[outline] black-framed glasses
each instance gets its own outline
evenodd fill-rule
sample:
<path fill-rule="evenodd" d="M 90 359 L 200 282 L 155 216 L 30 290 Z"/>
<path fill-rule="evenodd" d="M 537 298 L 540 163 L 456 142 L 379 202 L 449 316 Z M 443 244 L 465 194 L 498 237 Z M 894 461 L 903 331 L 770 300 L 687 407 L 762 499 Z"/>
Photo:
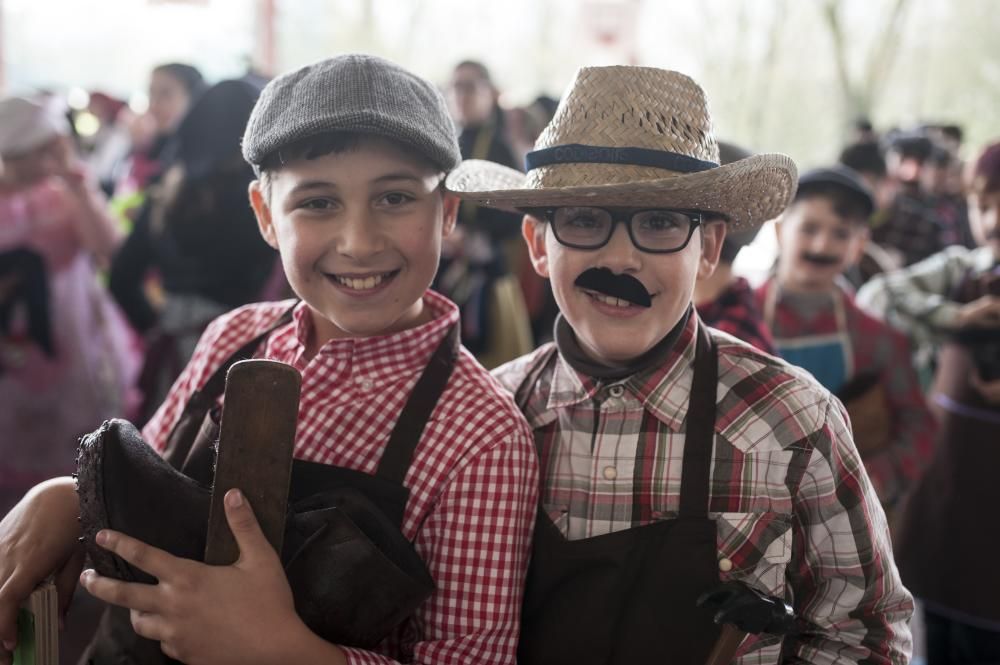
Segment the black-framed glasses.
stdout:
<path fill-rule="evenodd" d="M 624 223 L 632 242 L 639 250 L 650 253 L 671 253 L 683 250 L 688 244 L 694 232 L 703 222 L 702 212 L 672 209 L 640 209 L 606 208 L 587 206 L 566 206 L 554 208 L 530 210 L 529 213 L 543 218 L 549 222 L 557 241 L 566 246 L 577 249 L 592 250 L 605 246 L 610 240 L 618 223 Z"/>

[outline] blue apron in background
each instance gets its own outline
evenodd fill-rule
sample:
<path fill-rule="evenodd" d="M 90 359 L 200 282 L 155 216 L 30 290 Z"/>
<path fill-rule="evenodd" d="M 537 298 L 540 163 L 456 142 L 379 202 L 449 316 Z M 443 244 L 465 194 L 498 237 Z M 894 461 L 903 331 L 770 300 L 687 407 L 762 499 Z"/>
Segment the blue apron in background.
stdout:
<path fill-rule="evenodd" d="M 787 336 L 774 325 L 774 314 L 778 299 L 778 285 L 773 283 L 769 287 L 765 296 L 764 313 L 765 322 L 772 331 L 777 354 L 788 362 L 807 370 L 829 391 L 835 393 L 854 375 L 855 368 L 851 341 L 847 326 L 842 294 L 838 291 L 831 293 L 836 323 L 836 330 L 820 334 L 806 334 Z"/>

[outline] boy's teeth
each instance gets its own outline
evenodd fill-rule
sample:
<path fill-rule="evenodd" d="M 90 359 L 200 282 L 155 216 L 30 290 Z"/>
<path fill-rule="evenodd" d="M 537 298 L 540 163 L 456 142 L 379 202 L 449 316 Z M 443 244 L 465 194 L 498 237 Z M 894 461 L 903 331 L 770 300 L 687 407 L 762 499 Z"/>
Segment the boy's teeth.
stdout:
<path fill-rule="evenodd" d="M 336 278 L 338 282 L 347 287 L 356 290 L 366 290 L 371 289 L 380 284 L 386 275 L 378 275 L 358 279 L 339 276 Z"/>
<path fill-rule="evenodd" d="M 625 300 L 598 293 L 592 295 L 598 300 L 606 304 L 617 307 L 628 307 L 631 303 Z"/>

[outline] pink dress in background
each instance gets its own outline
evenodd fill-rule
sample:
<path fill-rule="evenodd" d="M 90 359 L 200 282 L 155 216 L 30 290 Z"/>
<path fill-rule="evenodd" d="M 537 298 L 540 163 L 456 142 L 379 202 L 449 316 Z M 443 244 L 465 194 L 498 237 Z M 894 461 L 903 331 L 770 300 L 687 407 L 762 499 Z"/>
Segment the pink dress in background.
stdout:
<path fill-rule="evenodd" d="M 79 206 L 61 182 L 53 179 L 14 193 L 0 193 L 0 252 L 23 248 L 39 254 L 44 262 L 48 288 L 49 316 L 54 355 L 50 357 L 27 333 L 27 313 L 24 308 L 14 309 L 7 335 L 0 331 L 0 491 L 7 493 L 22 491 L 44 479 L 74 471 L 77 437 L 96 428 L 105 419 L 126 414 L 140 360 L 139 349 L 133 335 L 99 280 L 91 256 L 82 245 L 77 229 Z"/>

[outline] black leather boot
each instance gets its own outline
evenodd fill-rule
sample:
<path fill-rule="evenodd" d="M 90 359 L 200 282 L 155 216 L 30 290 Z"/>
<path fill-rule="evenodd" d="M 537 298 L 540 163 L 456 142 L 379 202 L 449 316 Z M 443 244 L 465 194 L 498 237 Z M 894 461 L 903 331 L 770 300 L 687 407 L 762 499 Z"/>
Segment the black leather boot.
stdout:
<path fill-rule="evenodd" d="M 85 548 L 96 571 L 102 575 L 128 581 L 153 583 L 156 579 L 95 544 L 96 532 L 106 528 L 119 531 L 177 556 L 201 561 L 204 557 L 211 490 L 172 468 L 143 440 L 138 430 L 126 420 L 115 419 L 106 422 L 95 432 L 82 437 L 79 448 L 77 483 Z"/>

